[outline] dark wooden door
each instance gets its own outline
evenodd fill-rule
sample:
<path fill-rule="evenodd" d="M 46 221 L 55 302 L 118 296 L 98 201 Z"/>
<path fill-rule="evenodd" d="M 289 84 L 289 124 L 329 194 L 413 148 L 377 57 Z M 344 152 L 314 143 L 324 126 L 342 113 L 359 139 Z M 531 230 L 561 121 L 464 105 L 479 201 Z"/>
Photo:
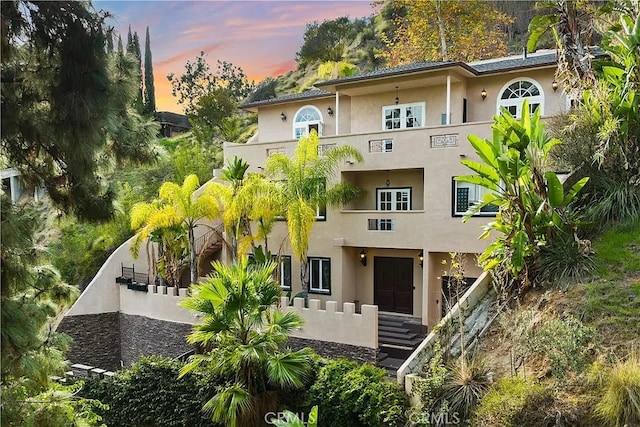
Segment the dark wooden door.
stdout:
<path fill-rule="evenodd" d="M 413 258 L 374 257 L 374 303 L 378 306 L 380 311 L 386 311 L 412 314 L 413 310 Z"/>

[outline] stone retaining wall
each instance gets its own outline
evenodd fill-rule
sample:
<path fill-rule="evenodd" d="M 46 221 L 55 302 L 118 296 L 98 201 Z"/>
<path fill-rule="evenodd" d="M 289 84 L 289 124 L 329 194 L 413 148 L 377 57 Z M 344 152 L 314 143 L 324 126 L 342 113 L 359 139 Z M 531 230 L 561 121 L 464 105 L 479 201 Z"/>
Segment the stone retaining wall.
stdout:
<path fill-rule="evenodd" d="M 155 355 L 169 357 L 176 357 L 194 348 L 186 342 L 186 336 L 192 331 L 192 325 L 188 324 L 164 321 L 140 316 L 120 313 L 120 351 L 123 364 L 128 367 L 144 355 Z"/>
<path fill-rule="evenodd" d="M 91 314 L 64 317 L 58 327 L 57 332 L 65 333 L 74 338 L 67 356 L 70 361 L 101 367 L 110 370 L 115 370 L 120 368 L 121 355 L 120 350 L 120 324 L 118 312 Z"/>
<path fill-rule="evenodd" d="M 285 345 L 295 351 L 306 347 L 310 347 L 321 356 L 334 359 L 339 358 L 346 358 L 361 363 L 376 363 L 377 349 L 356 346 L 345 344 L 307 339 L 294 337 L 290 337 L 287 341 Z"/>

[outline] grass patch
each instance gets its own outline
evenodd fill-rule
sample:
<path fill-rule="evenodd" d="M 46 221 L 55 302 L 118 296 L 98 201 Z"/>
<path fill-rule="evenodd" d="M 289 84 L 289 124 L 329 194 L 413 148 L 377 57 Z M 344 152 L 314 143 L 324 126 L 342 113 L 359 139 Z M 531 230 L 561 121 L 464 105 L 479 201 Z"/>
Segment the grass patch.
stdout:
<path fill-rule="evenodd" d="M 623 278 L 626 275 L 632 275 L 640 271 L 640 222 L 636 222 L 620 226 L 607 231 L 594 243 L 594 248 L 596 253 L 597 271 L 599 277 L 610 280 Z"/>

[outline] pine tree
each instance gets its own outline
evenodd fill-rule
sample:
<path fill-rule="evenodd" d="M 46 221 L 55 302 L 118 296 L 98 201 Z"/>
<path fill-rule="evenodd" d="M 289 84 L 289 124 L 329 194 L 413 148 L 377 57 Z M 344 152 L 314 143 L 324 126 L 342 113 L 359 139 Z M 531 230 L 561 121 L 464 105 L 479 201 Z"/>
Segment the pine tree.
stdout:
<path fill-rule="evenodd" d="M 144 112 L 149 115 L 153 114 L 156 111 L 155 94 L 152 58 L 152 54 L 150 46 L 150 40 L 149 29 L 148 25 L 146 29 L 145 48 L 144 77 Z"/>

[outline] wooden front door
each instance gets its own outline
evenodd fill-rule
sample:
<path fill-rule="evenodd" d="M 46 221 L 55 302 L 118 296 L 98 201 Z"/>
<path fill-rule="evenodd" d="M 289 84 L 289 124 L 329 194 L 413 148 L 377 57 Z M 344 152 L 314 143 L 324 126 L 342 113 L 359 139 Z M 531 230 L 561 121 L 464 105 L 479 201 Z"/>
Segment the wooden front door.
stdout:
<path fill-rule="evenodd" d="M 384 311 L 413 314 L 413 258 L 374 257 L 374 303 L 378 306 L 380 311 Z"/>

